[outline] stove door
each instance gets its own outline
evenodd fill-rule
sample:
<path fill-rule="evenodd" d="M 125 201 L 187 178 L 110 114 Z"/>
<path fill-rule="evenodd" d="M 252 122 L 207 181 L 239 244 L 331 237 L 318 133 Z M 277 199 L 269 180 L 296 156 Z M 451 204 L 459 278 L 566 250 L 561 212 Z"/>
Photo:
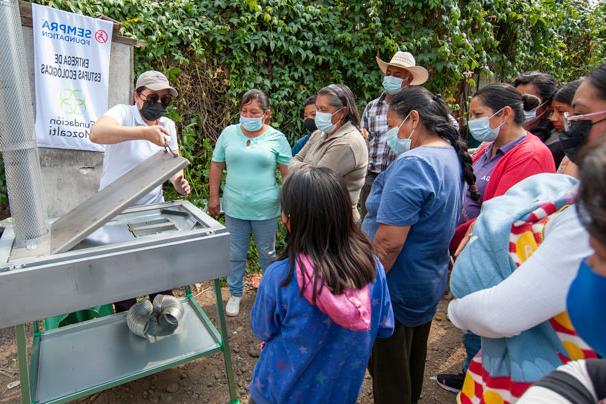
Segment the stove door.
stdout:
<path fill-rule="evenodd" d="M 160 151 L 118 179 L 107 187 L 100 191 L 53 223 L 51 230 L 51 253 L 55 254 L 68 251 L 89 235 L 109 221 L 124 209 L 144 195 L 163 183 L 190 163 L 184 158 L 179 156 L 175 157 L 170 153 Z"/>

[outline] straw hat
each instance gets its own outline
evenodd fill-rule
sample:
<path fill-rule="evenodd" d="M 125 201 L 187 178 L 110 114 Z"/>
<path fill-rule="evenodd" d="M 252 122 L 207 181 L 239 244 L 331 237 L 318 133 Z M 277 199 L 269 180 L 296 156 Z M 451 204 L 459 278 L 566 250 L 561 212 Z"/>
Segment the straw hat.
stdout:
<path fill-rule="evenodd" d="M 411 85 L 421 85 L 427 81 L 429 75 L 427 70 L 421 66 L 416 66 L 415 59 L 411 53 L 407 52 L 398 51 L 392 58 L 390 62 L 388 63 L 382 60 L 376 55 L 376 61 L 381 71 L 385 74 L 388 66 L 391 66 L 407 70 L 412 76 Z"/>

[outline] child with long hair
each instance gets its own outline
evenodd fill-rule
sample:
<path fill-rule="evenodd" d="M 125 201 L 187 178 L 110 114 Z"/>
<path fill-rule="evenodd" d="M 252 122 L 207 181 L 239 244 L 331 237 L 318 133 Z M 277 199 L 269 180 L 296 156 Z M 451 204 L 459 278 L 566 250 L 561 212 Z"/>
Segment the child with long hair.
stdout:
<path fill-rule="evenodd" d="M 251 402 L 262 403 L 302 402 L 308 403 L 321 402 L 356 403 L 375 338 L 390 337 L 393 331 L 394 320 L 384 271 L 380 261 L 373 256 L 371 243 L 355 224 L 348 191 L 341 178 L 332 170 L 322 167 L 305 167 L 287 177 L 281 194 L 282 220 L 288 232 L 287 247 L 281 258 L 266 270 L 258 290 L 251 316 L 251 327 L 255 336 L 266 343 L 253 373 L 250 386 Z"/>

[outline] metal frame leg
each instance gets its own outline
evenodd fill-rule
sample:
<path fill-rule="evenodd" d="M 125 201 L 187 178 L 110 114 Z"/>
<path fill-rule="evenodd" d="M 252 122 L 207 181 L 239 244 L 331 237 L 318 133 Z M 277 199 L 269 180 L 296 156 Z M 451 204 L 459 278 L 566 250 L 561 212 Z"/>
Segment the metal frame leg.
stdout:
<path fill-rule="evenodd" d="M 25 325 L 22 324 L 15 327 L 17 346 L 17 354 L 18 358 L 20 379 L 21 401 L 22 404 L 31 404 L 31 395 L 29 374 L 27 354 L 27 350 L 25 329 Z"/>
<path fill-rule="evenodd" d="M 214 282 L 214 286 L 216 298 L 216 304 L 222 342 L 222 346 L 228 383 L 230 399 L 230 403 L 240 403 L 236 386 L 231 356 L 231 352 L 228 339 L 229 338 L 225 316 L 222 296 L 220 280 L 216 279 Z"/>

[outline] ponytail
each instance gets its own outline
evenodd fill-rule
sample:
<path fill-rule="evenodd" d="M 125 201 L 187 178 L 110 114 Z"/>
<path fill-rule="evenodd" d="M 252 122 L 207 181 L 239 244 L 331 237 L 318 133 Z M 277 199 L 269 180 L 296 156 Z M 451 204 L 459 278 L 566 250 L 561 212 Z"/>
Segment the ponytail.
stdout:
<path fill-rule="evenodd" d="M 419 114 L 423 126 L 443 139 L 449 142 L 456 151 L 462 170 L 462 177 L 469 187 L 471 198 L 475 201 L 479 201 L 481 197 L 477 189 L 475 176 L 472 165 L 472 160 L 467 151 L 466 145 L 460 137 L 458 131 L 452 123 L 449 110 L 445 103 L 440 96 L 433 94 L 425 88 L 417 86 L 413 86 L 404 89 L 393 97 L 390 103 L 390 109 L 402 118 L 406 117 L 412 110 L 416 110 Z"/>
<path fill-rule="evenodd" d="M 469 187 L 470 195 L 471 199 L 475 202 L 479 201 L 481 197 L 476 184 L 476 177 L 473 170 L 472 159 L 467 150 L 467 145 L 461 138 L 458 131 L 450 121 L 450 114 L 448 108 L 442 98 L 438 95 L 433 95 L 432 99 L 448 116 L 448 125 L 440 124 L 432 128 L 433 132 L 451 144 L 457 153 L 462 170 L 464 180 Z"/>

